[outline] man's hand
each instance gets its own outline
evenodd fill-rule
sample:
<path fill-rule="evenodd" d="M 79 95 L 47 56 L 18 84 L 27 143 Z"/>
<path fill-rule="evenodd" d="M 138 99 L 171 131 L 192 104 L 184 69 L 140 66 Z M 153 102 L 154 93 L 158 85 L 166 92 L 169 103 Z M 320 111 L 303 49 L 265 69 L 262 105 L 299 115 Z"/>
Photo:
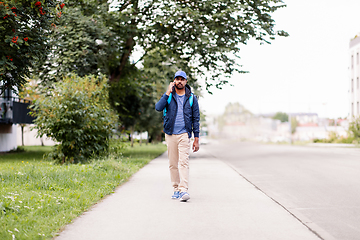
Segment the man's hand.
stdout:
<path fill-rule="evenodd" d="M 173 90 L 173 88 L 175 84 L 174 82 L 170 82 L 170 83 L 166 92 L 166 94 L 168 97 Z"/>
<path fill-rule="evenodd" d="M 197 152 L 199 149 L 199 137 L 195 137 L 192 148 L 193 150 L 193 152 Z"/>

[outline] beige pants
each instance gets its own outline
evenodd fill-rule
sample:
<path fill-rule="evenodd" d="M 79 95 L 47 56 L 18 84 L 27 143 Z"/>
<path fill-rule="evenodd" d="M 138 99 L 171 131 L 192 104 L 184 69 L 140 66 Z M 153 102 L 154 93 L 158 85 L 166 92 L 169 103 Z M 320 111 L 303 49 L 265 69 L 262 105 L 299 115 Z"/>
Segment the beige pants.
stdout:
<path fill-rule="evenodd" d="M 190 144 L 190 140 L 187 133 L 176 135 L 171 135 L 165 134 L 165 138 L 167 145 L 169 162 L 170 176 L 172 185 L 175 191 L 187 192 L 188 188 L 189 172 L 189 158 Z"/>

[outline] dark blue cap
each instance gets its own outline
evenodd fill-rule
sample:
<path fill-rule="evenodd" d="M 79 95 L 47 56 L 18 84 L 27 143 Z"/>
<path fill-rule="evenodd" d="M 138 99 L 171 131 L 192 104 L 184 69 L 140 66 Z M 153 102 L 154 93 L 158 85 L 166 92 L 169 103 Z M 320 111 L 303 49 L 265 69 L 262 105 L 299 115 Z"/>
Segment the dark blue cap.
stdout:
<path fill-rule="evenodd" d="M 179 76 L 180 76 L 186 79 L 187 81 L 187 76 L 185 72 L 180 70 L 181 71 L 177 71 L 175 74 L 174 79 Z"/>

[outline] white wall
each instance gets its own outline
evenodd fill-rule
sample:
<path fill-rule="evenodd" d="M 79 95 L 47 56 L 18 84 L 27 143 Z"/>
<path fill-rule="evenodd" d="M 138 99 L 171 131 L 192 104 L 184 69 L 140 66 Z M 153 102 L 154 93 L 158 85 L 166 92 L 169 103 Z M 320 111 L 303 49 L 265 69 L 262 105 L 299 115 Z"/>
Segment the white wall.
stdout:
<path fill-rule="evenodd" d="M 16 131 L 17 129 L 15 124 L 14 123 L 11 127 L 11 132 L 9 133 L 0 133 L 0 152 L 5 152 L 9 151 L 13 149 L 16 149 L 17 145 L 17 136 Z"/>
<path fill-rule="evenodd" d="M 349 107 L 350 111 L 349 112 L 349 119 L 352 119 L 360 116 L 360 61 L 360 37 L 358 37 L 350 41 L 349 58 Z M 359 102 L 359 106 L 358 108 L 358 104 Z"/>
<path fill-rule="evenodd" d="M 29 146 L 42 145 L 42 141 L 45 146 L 51 146 L 55 145 L 55 142 L 48 138 L 42 137 L 41 139 L 35 135 L 37 135 L 37 130 L 35 129 L 31 129 L 34 125 L 32 124 L 30 125 L 25 125 L 24 130 L 24 144 L 25 146 Z M 21 126 L 19 125 L 17 125 L 16 134 L 17 132 L 17 145 L 20 146 L 22 145 Z"/>

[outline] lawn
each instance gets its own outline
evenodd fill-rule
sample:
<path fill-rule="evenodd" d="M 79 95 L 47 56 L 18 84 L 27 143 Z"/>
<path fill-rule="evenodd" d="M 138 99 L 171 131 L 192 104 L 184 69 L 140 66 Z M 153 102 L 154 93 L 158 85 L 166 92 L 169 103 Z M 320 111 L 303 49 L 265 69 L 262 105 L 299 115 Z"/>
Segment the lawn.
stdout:
<path fill-rule="evenodd" d="M 140 145 L 133 148 L 127 147 L 120 156 L 107 157 L 101 160 L 95 160 L 87 164 L 65 165 L 58 165 L 43 159 L 43 154 L 51 151 L 51 147 L 26 147 L 23 153 L 0 154 L 0 239 L 50 239 L 55 236 L 60 229 L 105 196 L 113 192 L 116 187 L 128 180 L 130 176 L 136 172 L 151 160 L 158 156 L 166 150 L 166 146 L 162 144 Z"/>

